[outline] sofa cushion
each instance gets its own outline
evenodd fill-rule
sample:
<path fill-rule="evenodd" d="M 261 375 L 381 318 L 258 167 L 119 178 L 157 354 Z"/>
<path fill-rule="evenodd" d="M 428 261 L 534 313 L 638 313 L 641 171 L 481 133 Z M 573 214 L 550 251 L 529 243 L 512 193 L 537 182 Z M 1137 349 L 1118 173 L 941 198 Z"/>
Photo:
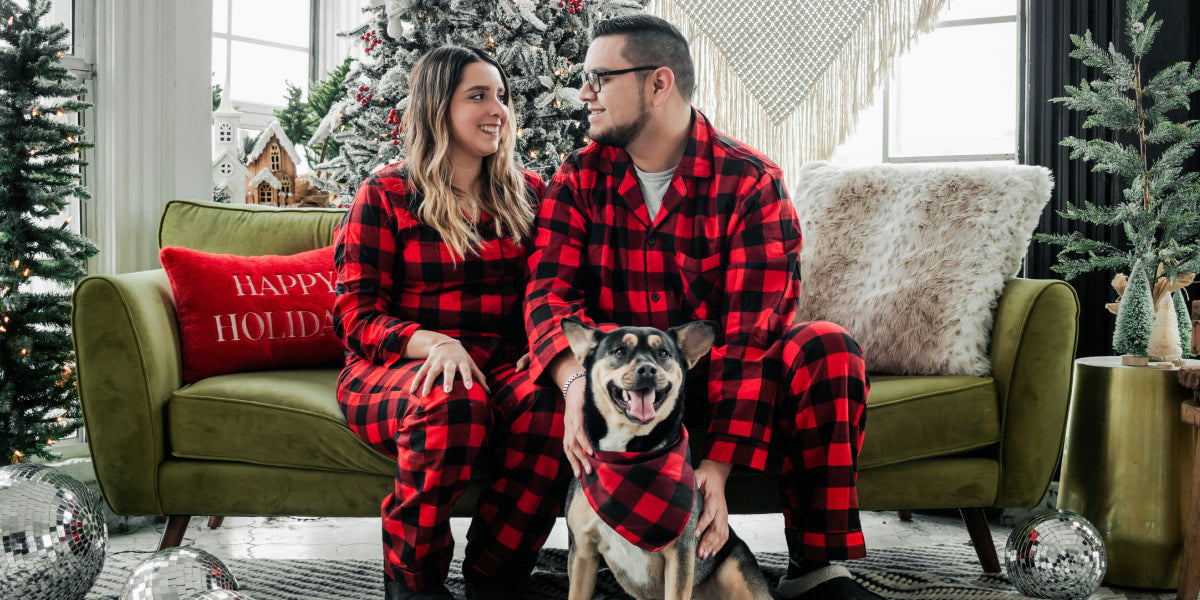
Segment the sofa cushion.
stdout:
<path fill-rule="evenodd" d="M 340 472 L 394 475 L 395 463 L 360 440 L 348 427 L 334 395 L 339 369 L 298 369 L 229 374 L 207 378 L 185 386 L 174 392 L 166 408 L 171 452 L 174 457 L 232 461 L 269 466 L 292 467 Z"/>
<path fill-rule="evenodd" d="M 192 200 L 173 200 L 166 205 L 159 227 L 158 247 L 177 246 L 209 252 L 235 254 L 244 256 L 293 254 L 330 245 L 334 229 L 345 214 L 345 209 L 323 208 L 286 208 L 240 204 L 229 204 Z"/>
<path fill-rule="evenodd" d="M 254 464 L 394 476 L 395 462 L 371 448 L 349 430 L 334 395 L 338 369 L 315 369 L 239 373 L 208 378 L 176 390 L 167 408 L 171 452 L 174 457 L 233 461 Z M 924 458 L 955 455 L 990 446 L 1000 441 L 1000 427 L 994 380 L 967 376 L 912 376 L 872 375 L 866 434 L 859 463 L 862 470 Z M 693 453 L 700 452 L 704 434 L 693 435 Z M 776 456 L 768 470 L 779 469 Z M 769 489 L 775 489 L 773 480 L 763 480 Z"/>
<path fill-rule="evenodd" d="M 917 459 L 957 454 L 999 443 L 1001 437 L 1000 415 L 994 381 L 991 377 L 871 375 L 865 438 L 859 460 L 859 470 Z"/>

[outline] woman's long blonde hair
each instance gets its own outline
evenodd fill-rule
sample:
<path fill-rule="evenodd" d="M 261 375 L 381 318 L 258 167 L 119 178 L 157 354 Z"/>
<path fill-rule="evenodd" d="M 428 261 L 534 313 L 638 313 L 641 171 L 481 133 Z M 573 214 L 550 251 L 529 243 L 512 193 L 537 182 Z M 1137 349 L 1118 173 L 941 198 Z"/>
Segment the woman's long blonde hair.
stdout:
<path fill-rule="evenodd" d="M 509 115 L 501 129 L 498 151 L 483 158 L 477 202 L 479 209 L 493 217 L 497 237 L 508 236 L 521 245 L 532 238 L 534 212 L 527 196 L 524 176 L 514 163 L 516 135 L 510 89 L 505 71 L 493 58 L 480 50 L 457 46 L 443 46 L 430 51 L 420 58 L 414 66 L 410 79 L 410 102 L 402 118 L 407 156 L 406 165 L 410 181 L 423 198 L 416 215 L 417 219 L 437 231 L 458 261 L 469 253 L 477 255 L 482 236 L 465 217 L 455 196 L 477 190 L 456 190 L 452 186 L 450 103 L 466 66 L 476 62 L 487 62 L 499 71 L 504 87 Z"/>

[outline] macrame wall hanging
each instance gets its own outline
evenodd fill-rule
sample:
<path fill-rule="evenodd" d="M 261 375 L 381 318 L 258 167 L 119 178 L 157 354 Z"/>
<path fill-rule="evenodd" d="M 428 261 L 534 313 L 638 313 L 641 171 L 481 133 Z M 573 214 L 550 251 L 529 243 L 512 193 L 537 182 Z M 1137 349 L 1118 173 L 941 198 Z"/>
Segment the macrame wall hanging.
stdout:
<path fill-rule="evenodd" d="M 675 24 L 689 41 L 696 68 L 696 92 L 692 103 L 713 120 L 717 128 L 767 154 L 783 168 L 790 191 L 801 166 L 805 161 L 829 159 L 836 146 L 853 132 L 860 110 L 872 104 L 874 90 L 888 75 L 895 60 L 921 32 L 931 31 L 946 0 L 764 0 L 737 2 L 724 0 L 651 0 L 646 10 Z"/>

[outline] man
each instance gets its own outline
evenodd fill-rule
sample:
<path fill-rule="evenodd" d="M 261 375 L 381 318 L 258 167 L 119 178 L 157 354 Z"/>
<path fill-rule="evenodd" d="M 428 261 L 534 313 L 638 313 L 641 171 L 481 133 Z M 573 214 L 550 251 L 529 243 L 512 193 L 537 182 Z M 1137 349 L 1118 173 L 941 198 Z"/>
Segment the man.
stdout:
<path fill-rule="evenodd" d="M 582 432 L 583 373 L 559 327 L 562 319 L 573 315 L 596 327 L 651 326 L 664 329 L 694 320 L 711 319 L 721 323 L 725 340 L 689 376 L 689 430 L 706 432 L 707 451 L 694 476 L 706 502 L 699 523 L 701 557 L 715 554 L 728 538 L 728 512 L 723 488 L 733 465 L 763 470 L 770 451 L 784 457 L 780 484 L 791 564 L 778 592 L 792 598 L 877 598 L 854 583 L 845 569 L 826 561 L 865 557 L 855 486 L 857 458 L 863 434 L 868 380 L 858 346 L 843 329 L 826 321 L 792 325 L 800 286 L 799 253 L 802 237 L 778 167 L 762 154 L 718 132 L 704 116 L 690 106 L 695 74 L 685 38 L 665 20 L 646 15 L 631 15 L 598 23 L 586 56 L 580 99 L 588 106 L 591 144 L 569 156 L 554 178 L 540 207 L 525 312 L 534 378 L 545 377 L 563 390 L 566 405 L 564 450 L 577 477 L 590 467 L 582 456 L 593 451 Z"/>

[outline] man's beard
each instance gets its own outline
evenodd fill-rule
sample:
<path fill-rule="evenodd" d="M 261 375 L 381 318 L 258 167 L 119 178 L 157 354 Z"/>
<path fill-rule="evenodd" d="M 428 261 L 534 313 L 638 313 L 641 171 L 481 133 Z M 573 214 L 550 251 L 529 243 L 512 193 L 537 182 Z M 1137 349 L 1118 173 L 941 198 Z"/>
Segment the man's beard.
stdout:
<path fill-rule="evenodd" d="M 614 126 L 608 130 L 592 136 L 593 140 L 602 145 L 625 148 L 640 134 L 650 119 L 650 114 L 646 107 L 645 99 L 641 98 L 640 107 L 640 112 L 634 121 L 620 126 Z"/>

